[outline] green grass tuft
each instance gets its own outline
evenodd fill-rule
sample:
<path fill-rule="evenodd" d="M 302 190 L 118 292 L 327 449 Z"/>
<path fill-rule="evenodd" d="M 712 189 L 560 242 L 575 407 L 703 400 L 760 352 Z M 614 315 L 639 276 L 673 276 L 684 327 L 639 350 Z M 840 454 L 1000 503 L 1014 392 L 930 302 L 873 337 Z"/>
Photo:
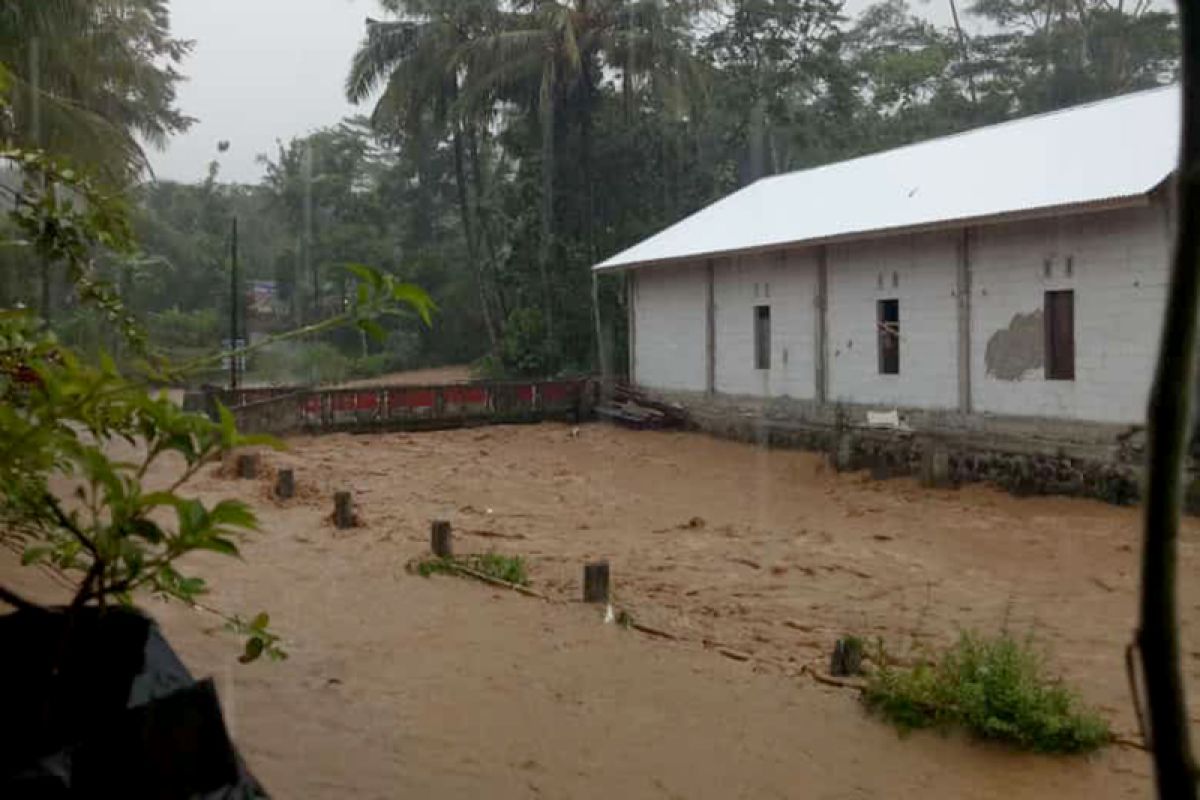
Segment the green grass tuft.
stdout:
<path fill-rule="evenodd" d="M 981 738 L 1000 741 L 1038 752 L 1067 753 L 1088 753 L 1108 743 L 1112 737 L 1106 721 L 1095 711 L 1084 706 L 1077 693 L 1047 675 L 1045 662 L 1028 641 L 1021 642 L 1006 634 L 990 638 L 964 632 L 956 644 L 944 652 L 936 663 L 901 670 L 882 665 L 871 679 L 863 696 L 867 705 L 901 729 L 960 727 Z"/>
<path fill-rule="evenodd" d="M 528 584 L 528 578 L 525 561 L 521 556 L 510 556 L 490 553 L 466 556 L 461 561 L 464 565 L 489 576 L 514 584 L 524 586 Z"/>
<path fill-rule="evenodd" d="M 503 581 L 522 586 L 527 586 L 529 582 L 525 560 L 520 556 L 510 556 L 492 553 L 469 555 L 447 559 L 434 556 L 422 560 L 416 563 L 415 568 L 418 574 L 425 577 L 435 574 L 453 574 L 456 567 L 465 567 Z"/>
<path fill-rule="evenodd" d="M 454 572 L 455 561 L 452 559 L 446 559 L 435 556 L 432 556 L 416 562 L 415 569 L 418 574 L 423 577 L 428 577 L 434 574 L 450 574 Z"/>

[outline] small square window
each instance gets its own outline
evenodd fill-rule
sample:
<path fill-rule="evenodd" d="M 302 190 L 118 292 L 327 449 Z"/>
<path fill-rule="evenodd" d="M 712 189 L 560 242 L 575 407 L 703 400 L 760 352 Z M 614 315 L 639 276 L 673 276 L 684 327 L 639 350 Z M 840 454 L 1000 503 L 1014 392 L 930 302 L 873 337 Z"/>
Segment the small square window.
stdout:
<path fill-rule="evenodd" d="M 754 352 L 755 368 L 761 370 L 770 369 L 771 334 L 770 329 L 770 306 L 756 306 L 754 310 Z"/>
<path fill-rule="evenodd" d="M 878 366 L 880 374 L 900 374 L 900 334 L 899 301 L 895 299 L 877 300 L 878 356 Z"/>

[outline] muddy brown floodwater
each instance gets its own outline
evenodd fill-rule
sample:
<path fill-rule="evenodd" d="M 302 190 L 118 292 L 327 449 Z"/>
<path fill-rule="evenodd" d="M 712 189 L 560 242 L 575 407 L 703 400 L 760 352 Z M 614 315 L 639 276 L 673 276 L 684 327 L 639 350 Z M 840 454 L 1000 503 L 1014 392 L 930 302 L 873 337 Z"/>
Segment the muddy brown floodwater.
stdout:
<path fill-rule="evenodd" d="M 269 475 L 254 483 L 223 478 L 213 467 L 195 485 L 205 497 L 236 495 L 255 503 L 264 525 L 243 547 L 244 562 L 201 556 L 195 563 L 216 585 L 210 604 L 251 613 L 268 608 L 292 655 L 284 664 L 237 665 L 237 643 L 207 616 L 175 606 L 149 604 L 194 672 L 215 675 L 235 734 L 252 767 L 279 797 L 1007 798 L 1147 797 L 1151 767 L 1143 752 L 1116 746 L 1089 758 L 1051 758 L 924 732 L 903 738 L 864 712 L 852 692 L 815 684 L 799 668 L 824 661 L 836 637 L 850 633 L 881 638 L 898 655 L 949 642 L 962 629 L 1027 633 L 1124 735 L 1135 729 L 1122 662 L 1135 616 L 1139 513 L 1086 500 L 1012 497 L 982 486 L 932 492 L 905 478 L 877 483 L 860 474 L 833 474 L 816 454 L 765 450 L 695 434 L 634 432 L 609 427 L 546 425 L 425 433 L 292 439 L 287 452 L 265 455 L 269 467 L 293 466 L 301 496 L 283 505 L 269 499 Z M 459 552 L 495 551 L 526 556 L 533 586 L 551 597 L 549 603 L 455 578 L 410 576 L 403 565 L 428 550 L 429 522 L 437 517 L 452 521 Z M 576 602 L 585 560 L 610 559 L 617 604 L 640 622 L 679 636 L 668 642 L 602 623 L 600 610 Z M 1194 698 L 1200 676 L 1195 620 L 1200 610 L 1200 526 L 1188 520 L 1181 545 L 1186 677 Z M 327 522 L 334 490 L 352 489 L 366 527 L 339 533 Z M 50 599 L 56 585 L 8 560 L 0 565 L 0 579 Z M 723 657 L 721 648 L 751 655 L 746 662 Z"/>

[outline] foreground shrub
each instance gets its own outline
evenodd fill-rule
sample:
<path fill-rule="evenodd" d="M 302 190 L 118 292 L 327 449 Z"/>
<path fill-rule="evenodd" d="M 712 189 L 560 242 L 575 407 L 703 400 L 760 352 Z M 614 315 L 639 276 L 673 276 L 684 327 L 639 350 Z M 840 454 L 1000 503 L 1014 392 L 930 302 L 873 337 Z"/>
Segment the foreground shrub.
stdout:
<path fill-rule="evenodd" d="M 1027 641 L 1019 641 L 1007 634 L 989 638 L 965 632 L 955 645 L 943 652 L 937 662 L 903 670 L 882 665 L 870 680 L 863 696 L 867 705 L 901 729 L 959 727 L 983 739 L 1002 741 L 1039 752 L 1076 753 L 1093 751 L 1112 739 L 1108 725 L 1097 712 L 1084 706 L 1077 693 L 1048 675 L 1044 660 Z"/>

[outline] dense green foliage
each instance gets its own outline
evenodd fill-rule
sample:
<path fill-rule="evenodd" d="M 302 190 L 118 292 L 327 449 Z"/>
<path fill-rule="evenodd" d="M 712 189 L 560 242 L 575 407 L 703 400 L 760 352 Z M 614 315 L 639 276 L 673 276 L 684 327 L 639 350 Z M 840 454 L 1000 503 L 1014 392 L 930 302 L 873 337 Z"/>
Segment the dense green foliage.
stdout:
<path fill-rule="evenodd" d="M 173 134 L 186 130 L 192 121 L 175 106 L 179 67 L 192 45 L 171 36 L 167 0 L 6 0 L 0 7 L 0 60 L 12 75 L 8 101 L 0 115 L 0 140 L 28 149 L 44 149 L 91 170 L 110 182 L 127 183 L 149 167 L 142 141 L 157 146 Z"/>
<path fill-rule="evenodd" d="M 69 608 L 71 613 L 88 604 L 131 603 L 139 590 L 192 603 L 205 591 L 204 580 L 180 571 L 179 560 L 196 550 L 238 555 L 237 539 L 257 526 L 253 512 L 239 501 L 204 502 L 183 492 L 184 485 L 211 459 L 257 440 L 237 434 L 230 413 L 223 410 L 219 423 L 185 412 L 165 396 L 151 396 L 143 384 L 124 378 L 110 357 L 90 364 L 62 345 L 38 317 L 22 309 L 0 311 L 0 545 L 21 550 L 23 564 L 43 564 L 81 576 Z M 26 180 L 9 213 L 12 228 L 45 263 L 63 266 L 75 300 L 113 325 L 137 354 L 148 355 L 146 337 L 112 290 L 93 273 L 91 254 L 104 250 L 121 254 L 131 248 L 124 204 L 97 191 L 90 181 L 41 153 L 4 150 L 3 161 L 22 170 Z M 248 637 L 243 659 L 284 655 L 264 613 L 248 622 L 231 616 L 229 625 Z M 180 463 L 170 484 L 151 490 L 143 481 L 156 462 L 170 456 Z M 22 607 L 28 602 L 0 586 L 5 602 Z"/>
<path fill-rule="evenodd" d="M 98 190 L 89 179 L 40 152 L 0 150 L 0 162 L 24 173 L 22 191 L 13 193 L 8 228 L 46 264 L 62 268 L 73 300 L 87 313 L 109 323 L 138 360 L 134 381 L 107 354 L 85 360 L 61 343 L 41 319 L 25 309 L 0 309 L 0 546 L 21 550 L 24 564 L 48 564 L 61 571 L 81 575 L 70 610 L 90 604 L 131 603 L 139 590 L 194 604 L 205 588 L 203 580 L 180 571 L 179 560 L 198 550 L 237 556 L 239 538 L 257 527 L 253 512 L 244 503 L 228 499 L 209 503 L 186 493 L 186 485 L 205 465 L 239 447 L 271 442 L 237 433 L 231 413 L 221 408 L 219 421 L 184 411 L 166 395 L 149 394 L 143 379 L 174 382 L 211 360 L 207 355 L 181 365 L 164 360 L 113 289 L 96 274 L 93 257 L 103 254 L 119 259 L 133 249 L 125 203 Z M 421 320 L 429 321 L 433 305 L 422 291 L 375 269 L 353 264 L 346 266 L 356 283 L 353 295 L 337 313 L 248 348 L 267 348 L 351 326 L 365 337 L 386 338 L 380 323 L 406 304 Z M 229 627 L 248 637 L 243 659 L 283 655 L 265 613 L 248 620 L 229 616 Z M 168 485 L 152 488 L 146 482 L 156 463 L 169 458 L 175 462 Z M 27 602 L 0 586 L 0 598 L 23 607 Z M 175 335 L 200 336 L 201 330 L 176 330 Z"/>
<path fill-rule="evenodd" d="M 0 238 L 5 278 L 0 303 L 0 545 L 21 550 L 25 564 L 45 564 L 80 577 L 69 611 L 91 604 L 131 603 L 138 591 L 195 603 L 205 582 L 180 570 L 180 559 L 199 550 L 237 556 L 239 538 L 257 527 L 253 512 L 238 500 L 207 502 L 187 493 L 186 485 L 205 465 L 241 446 L 268 443 L 236 432 L 230 412 L 222 410 L 219 422 L 184 411 L 166 396 L 147 393 L 146 382 L 174 383 L 220 358 L 213 353 L 212 283 L 223 267 L 190 237 L 153 222 L 140 225 L 159 253 L 150 257 L 138 252 L 125 181 L 145 165 L 134 134 L 153 141 L 186 124 L 172 106 L 174 78 L 170 65 L 186 48 L 169 40 L 164 1 L 148 0 L 49 1 L 8 3 L 0 13 L 0 184 L 5 213 Z M 352 290 L 337 309 L 247 350 L 353 329 L 363 338 L 386 339 L 382 325 L 402 305 L 427 322 L 433 308 L 425 293 L 385 272 L 352 263 L 342 269 L 353 281 Z M 211 179 L 200 187 L 181 187 L 180 220 L 194 212 L 190 233 L 206 234 L 234 207 L 255 203 L 262 191 L 219 186 Z M 248 638 L 243 660 L 282 655 L 265 613 L 248 620 L 229 616 L 229 626 Z M 64 344 L 46 322 L 88 341 L 90 352 L 83 357 Z M 162 358 L 164 342 L 203 351 L 183 364 Z M 147 476 L 165 458 L 175 463 L 168 483 L 150 488 Z M 102 352 L 106 343 L 122 346 L 123 368 Z M 55 155 L 18 144 L 44 138 L 55 148 Z M 39 293 L 40 318 L 19 301 Z M 28 602 L 0 586 L 5 602 L 24 607 Z M 177 290 L 185 305 L 162 303 Z M 72 312 L 52 320 L 55 307 Z M 64 155 L 83 167 L 67 166 Z"/>
<path fill-rule="evenodd" d="M 1108 743 L 1112 738 L 1106 722 L 1094 711 L 1083 706 L 1077 695 L 1059 681 L 1048 676 L 1043 659 L 1028 641 L 1019 641 L 1007 634 L 989 638 L 966 633 L 934 663 L 905 670 L 882 665 L 870 680 L 864 696 L 866 704 L 903 730 L 932 727 L 958 727 L 984 739 L 997 740 L 1040 752 L 1086 753 Z"/>

